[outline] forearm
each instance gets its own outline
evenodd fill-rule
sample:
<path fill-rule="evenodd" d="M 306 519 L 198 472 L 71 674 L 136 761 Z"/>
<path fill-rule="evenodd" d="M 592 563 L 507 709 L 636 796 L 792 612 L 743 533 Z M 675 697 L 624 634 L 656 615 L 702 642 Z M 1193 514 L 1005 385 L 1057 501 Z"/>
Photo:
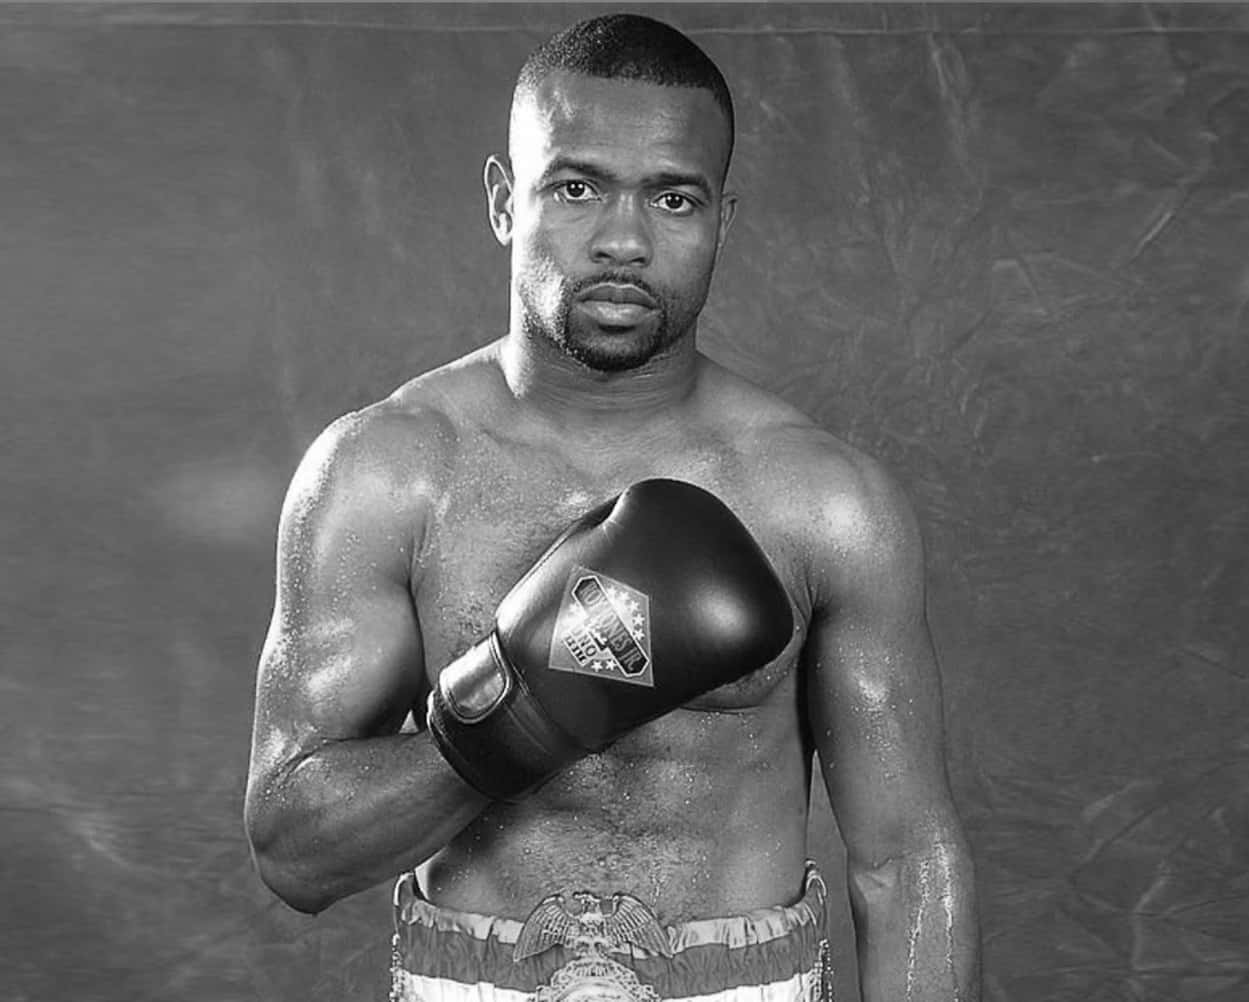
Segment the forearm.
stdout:
<path fill-rule="evenodd" d="M 449 841 L 487 806 L 488 800 L 465 784 L 444 761 L 427 732 L 329 743 L 274 772 L 266 783 L 248 792 L 247 825 L 257 865 L 266 884 L 294 908 L 311 913 L 421 863 Z"/>
<path fill-rule="evenodd" d="M 858 940 L 859 967 L 863 1002 L 978 1002 L 980 996 L 979 937 L 972 863 L 964 841 L 957 836 L 939 840 L 921 851 L 894 858 L 872 868 L 850 865 L 850 888 Z"/>

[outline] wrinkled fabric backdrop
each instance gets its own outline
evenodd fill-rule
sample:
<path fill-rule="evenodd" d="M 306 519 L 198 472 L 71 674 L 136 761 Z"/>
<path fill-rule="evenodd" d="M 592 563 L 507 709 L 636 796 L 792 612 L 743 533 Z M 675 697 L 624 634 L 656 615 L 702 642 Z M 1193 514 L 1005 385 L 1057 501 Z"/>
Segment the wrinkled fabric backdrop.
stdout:
<path fill-rule="evenodd" d="M 985 998 L 992 1002 L 1241 1001 L 1249 997 L 1249 730 L 1246 722 L 1249 525 L 1249 9 L 1211 6 L 666 6 L 643 8 L 686 29 L 721 65 L 737 96 L 740 138 L 731 180 L 743 203 L 700 330 L 705 349 L 888 463 L 910 490 L 928 538 L 931 620 L 943 667 L 951 777 L 977 858 L 984 931 Z M 0 7 L 0 265 L 3 662 L 0 699 L 0 996 L 7 1000 L 379 1000 L 386 994 L 388 891 L 378 887 L 310 919 L 286 909 L 255 878 L 240 827 L 255 664 L 270 610 L 275 525 L 284 488 L 302 452 L 327 421 L 500 334 L 506 321 L 507 258 L 487 230 L 479 166 L 504 144 L 510 85 L 523 56 L 547 34 L 600 7 L 126 6 Z M 831 918 L 841 1000 L 856 997 L 842 905 Z M 837 876 L 839 847 L 821 791 L 812 849 Z"/>

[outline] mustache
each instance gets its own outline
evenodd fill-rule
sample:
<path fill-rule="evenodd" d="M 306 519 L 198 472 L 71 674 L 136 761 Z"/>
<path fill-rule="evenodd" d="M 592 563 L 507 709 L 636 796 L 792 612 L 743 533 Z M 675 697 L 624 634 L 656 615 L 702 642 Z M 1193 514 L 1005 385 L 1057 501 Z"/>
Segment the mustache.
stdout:
<path fill-rule="evenodd" d="M 570 298 L 575 298 L 592 287 L 606 283 L 631 285 L 641 290 L 657 302 L 662 303 L 662 297 L 646 280 L 635 274 L 624 270 L 608 270 L 580 279 L 568 289 Z"/>

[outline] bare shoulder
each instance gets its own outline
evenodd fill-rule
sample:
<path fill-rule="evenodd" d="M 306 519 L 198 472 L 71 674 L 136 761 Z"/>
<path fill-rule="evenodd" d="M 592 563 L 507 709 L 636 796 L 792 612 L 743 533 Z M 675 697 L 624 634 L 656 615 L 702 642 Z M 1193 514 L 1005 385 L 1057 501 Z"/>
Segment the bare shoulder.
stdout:
<path fill-rule="evenodd" d="M 768 391 L 731 374 L 722 383 L 738 447 L 754 495 L 768 510 L 770 523 L 789 541 L 800 558 L 812 592 L 829 602 L 860 587 L 879 591 L 883 576 L 892 583 L 913 582 L 922 566 L 922 543 L 914 510 L 899 481 L 881 462 L 823 428 L 798 409 Z"/>
<path fill-rule="evenodd" d="M 448 469 L 454 464 L 460 446 L 462 422 L 458 400 L 481 393 L 489 378 L 488 367 L 473 354 L 409 381 L 389 396 L 359 410 L 342 415 L 325 428 L 308 448 L 292 479 L 283 514 L 284 521 L 294 521 L 339 510 L 350 512 L 352 522 L 367 519 L 376 527 L 391 525 L 420 528 L 422 507 L 436 500 Z"/>

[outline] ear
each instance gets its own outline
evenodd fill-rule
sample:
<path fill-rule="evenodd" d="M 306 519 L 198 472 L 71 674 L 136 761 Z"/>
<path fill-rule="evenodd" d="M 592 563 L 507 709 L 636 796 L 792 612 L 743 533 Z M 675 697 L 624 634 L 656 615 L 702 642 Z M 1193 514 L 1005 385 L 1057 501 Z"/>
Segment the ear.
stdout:
<path fill-rule="evenodd" d="M 726 192 L 722 194 L 716 248 L 717 258 L 725 245 L 728 233 L 736 214 L 738 196 L 734 193 Z"/>
<path fill-rule="evenodd" d="M 511 240 L 513 228 L 512 196 L 513 192 L 513 177 L 505 159 L 497 155 L 491 155 L 485 162 L 483 179 L 487 200 L 487 206 L 490 224 L 496 238 L 501 245 L 508 246 Z"/>

